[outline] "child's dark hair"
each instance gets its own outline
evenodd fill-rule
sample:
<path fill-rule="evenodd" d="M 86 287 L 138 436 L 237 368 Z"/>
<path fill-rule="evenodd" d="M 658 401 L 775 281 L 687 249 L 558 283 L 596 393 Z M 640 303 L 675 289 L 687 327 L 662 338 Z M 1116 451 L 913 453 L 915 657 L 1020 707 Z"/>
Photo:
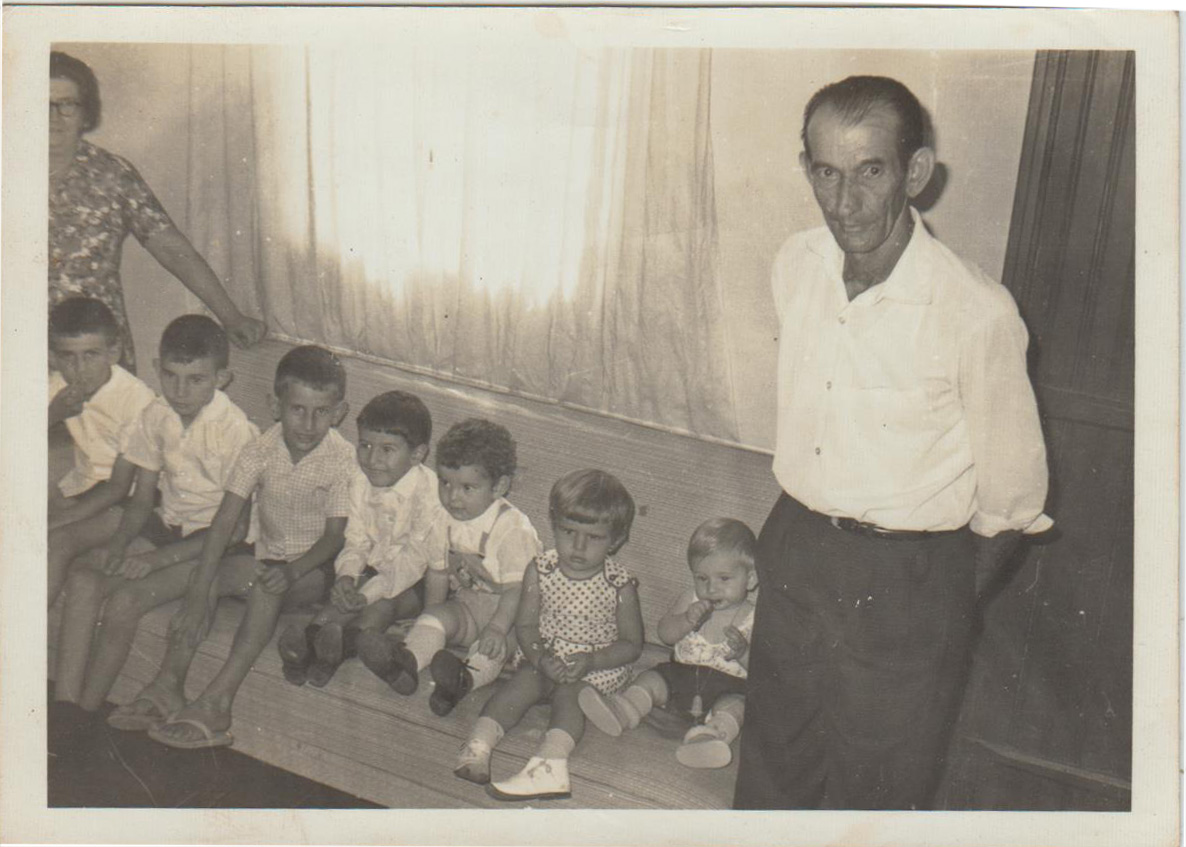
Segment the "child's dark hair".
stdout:
<path fill-rule="evenodd" d="M 296 381 L 320 391 L 331 389 L 335 390 L 339 401 L 344 398 L 346 387 L 346 373 L 340 359 L 330 351 L 314 345 L 307 345 L 292 349 L 278 362 L 274 383 L 274 392 L 278 398 L 282 398 L 290 383 Z"/>
<path fill-rule="evenodd" d="M 357 418 L 358 429 L 401 436 L 412 449 L 429 443 L 432 429 L 431 414 L 420 398 L 410 393 L 401 391 L 391 391 L 373 397 L 361 411 Z"/>
<path fill-rule="evenodd" d="M 571 472 L 560 478 L 553 486 L 549 498 L 549 519 L 554 523 L 562 519 L 583 523 L 594 523 L 605 520 L 609 522 L 611 533 L 615 541 L 613 551 L 619 549 L 628 539 L 635 513 L 635 505 L 631 496 L 622 483 L 610 473 L 594 469 L 586 469 Z"/>
<path fill-rule="evenodd" d="M 78 296 L 64 299 L 50 310 L 48 331 L 51 340 L 55 337 L 76 337 L 89 334 L 102 334 L 110 344 L 114 344 L 119 340 L 120 334 L 119 326 L 111 310 L 101 301 L 93 298 Z"/>
<path fill-rule="evenodd" d="M 212 359 L 219 370 L 225 369 L 229 363 L 229 345 L 227 335 L 221 326 L 207 315 L 189 314 L 178 317 L 168 324 L 161 336 L 159 347 L 160 360 L 182 364 L 187 364 L 198 359 Z"/>
<path fill-rule="evenodd" d="M 484 419 L 471 418 L 453 425 L 437 443 L 436 460 L 438 467 L 457 468 L 464 466 L 481 466 L 492 482 L 497 482 L 501 477 L 513 477 L 517 466 L 516 443 L 505 427 Z"/>
<path fill-rule="evenodd" d="M 714 518 L 701 523 L 693 533 L 688 546 L 687 557 L 689 566 L 693 567 L 704 558 L 718 551 L 731 553 L 749 569 L 753 570 L 755 558 L 756 539 L 751 529 L 743 522 L 729 518 Z"/>

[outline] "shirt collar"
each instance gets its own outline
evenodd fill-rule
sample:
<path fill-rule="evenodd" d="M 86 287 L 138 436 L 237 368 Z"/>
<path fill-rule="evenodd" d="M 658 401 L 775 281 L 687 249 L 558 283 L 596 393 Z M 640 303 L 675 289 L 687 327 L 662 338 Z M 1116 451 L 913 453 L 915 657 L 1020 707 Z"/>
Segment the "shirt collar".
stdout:
<path fill-rule="evenodd" d="M 449 519 L 457 526 L 484 532 L 488 532 L 493 526 L 502 510 L 502 506 L 506 502 L 505 498 L 496 498 L 482 514 L 467 521 L 460 521 L 454 518 Z"/>
<path fill-rule="evenodd" d="M 382 487 L 377 487 L 368 483 L 371 492 L 382 496 L 393 495 L 402 500 L 413 496 L 420 483 L 420 478 L 424 469 L 423 464 L 417 464 L 409 469 L 394 485 Z M 366 474 L 360 468 L 360 473 Z"/>
<path fill-rule="evenodd" d="M 111 373 L 108 380 L 102 385 L 88 398 L 84 402 L 84 406 L 96 405 L 102 403 L 104 396 L 118 391 L 134 377 L 119 365 L 114 363 L 111 368 Z"/>
<path fill-rule="evenodd" d="M 911 239 L 889 276 L 883 282 L 867 290 L 871 304 L 886 299 L 915 304 L 926 304 L 932 301 L 933 283 L 925 257 L 930 252 L 934 241 L 917 210 L 911 205 L 909 210 L 914 223 Z M 843 291 L 843 270 L 844 254 L 827 228 L 823 227 L 818 232 L 818 238 L 808 241 L 808 249 L 820 256 L 826 264 L 827 269 Z"/>
<path fill-rule="evenodd" d="M 200 409 L 188 429 L 192 430 L 201 423 L 201 424 L 222 419 L 226 415 L 230 402 L 229 397 L 220 390 L 216 390 L 210 402 Z M 158 396 L 156 401 L 163 405 L 171 417 L 181 424 L 180 416 L 172 407 L 164 396 Z"/>

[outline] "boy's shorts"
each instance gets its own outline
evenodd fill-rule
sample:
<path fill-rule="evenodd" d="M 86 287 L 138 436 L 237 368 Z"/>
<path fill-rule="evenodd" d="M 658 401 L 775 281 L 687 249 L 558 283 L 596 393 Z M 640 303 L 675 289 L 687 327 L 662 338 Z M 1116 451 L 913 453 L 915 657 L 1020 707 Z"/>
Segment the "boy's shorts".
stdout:
<path fill-rule="evenodd" d="M 482 592 L 463 587 L 455 591 L 450 599 L 456 601 L 465 612 L 466 624 L 465 630 L 456 640 L 471 647 L 483 629 L 489 624 L 497 610 L 501 595 L 496 593 Z M 513 625 L 507 634 L 508 656 L 513 656 L 518 646 Z"/>
<path fill-rule="evenodd" d="M 690 713 L 694 697 L 699 694 L 704 712 L 708 712 L 719 698 L 727 694 L 745 695 L 747 682 L 744 678 L 733 676 L 712 668 L 672 661 L 659 664 L 653 668 L 664 680 L 668 689 L 668 708 Z"/>
<path fill-rule="evenodd" d="M 138 536 L 153 544 L 157 549 L 178 543 L 186 539 L 200 538 L 207 530 L 206 528 L 196 530 L 188 536 L 183 536 L 181 527 L 164 523 L 159 514 L 154 510 L 150 514 Z M 254 545 L 243 540 L 228 547 L 223 555 L 253 555 Z"/>
<path fill-rule="evenodd" d="M 330 602 L 332 589 L 338 577 L 334 564 L 334 560 L 330 560 L 318 566 L 318 570 L 322 573 L 324 585 L 321 603 L 325 604 Z M 422 609 L 424 605 L 424 581 L 422 577 L 409 590 L 414 590 Z M 378 571 L 367 564 L 361 574 L 362 580 L 360 585 L 378 575 Z M 264 564 L 284 564 L 284 561 L 269 561 Z"/>

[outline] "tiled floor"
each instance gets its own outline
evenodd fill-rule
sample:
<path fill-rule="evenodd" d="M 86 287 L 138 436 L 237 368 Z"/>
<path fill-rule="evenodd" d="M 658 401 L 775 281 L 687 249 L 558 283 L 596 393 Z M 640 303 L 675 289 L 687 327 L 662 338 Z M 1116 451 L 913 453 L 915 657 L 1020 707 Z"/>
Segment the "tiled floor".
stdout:
<path fill-rule="evenodd" d="M 103 708 L 101 718 L 92 722 L 85 731 L 75 731 L 63 736 L 63 725 L 75 725 L 76 714 L 50 705 L 50 749 L 48 765 L 48 803 L 50 807 L 269 808 L 312 808 L 345 809 L 378 808 L 375 804 L 262 763 L 228 748 L 191 751 L 172 749 L 149 739 L 144 732 L 123 732 L 108 728 L 103 718 L 112 707 Z"/>

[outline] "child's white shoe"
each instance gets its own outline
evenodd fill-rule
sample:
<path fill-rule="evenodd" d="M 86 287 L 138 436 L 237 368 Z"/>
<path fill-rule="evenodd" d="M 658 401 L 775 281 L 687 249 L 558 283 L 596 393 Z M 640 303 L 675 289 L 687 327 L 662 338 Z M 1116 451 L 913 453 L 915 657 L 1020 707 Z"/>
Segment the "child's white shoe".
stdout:
<path fill-rule="evenodd" d="M 684 737 L 683 742 L 676 752 L 677 761 L 686 767 L 704 769 L 726 767 L 732 761 L 732 752 L 730 744 L 725 739 L 727 734 L 713 725 L 704 724 L 692 727 Z"/>
<path fill-rule="evenodd" d="M 492 751 L 488 744 L 478 739 L 470 739 L 460 750 L 454 774 L 460 778 L 478 784 L 488 784 L 490 779 L 490 762 Z"/>
<path fill-rule="evenodd" d="M 528 762 L 524 769 L 510 779 L 487 785 L 487 793 L 496 799 L 510 801 L 565 799 L 571 797 L 569 778 L 566 759 L 545 759 L 534 755 Z"/>

